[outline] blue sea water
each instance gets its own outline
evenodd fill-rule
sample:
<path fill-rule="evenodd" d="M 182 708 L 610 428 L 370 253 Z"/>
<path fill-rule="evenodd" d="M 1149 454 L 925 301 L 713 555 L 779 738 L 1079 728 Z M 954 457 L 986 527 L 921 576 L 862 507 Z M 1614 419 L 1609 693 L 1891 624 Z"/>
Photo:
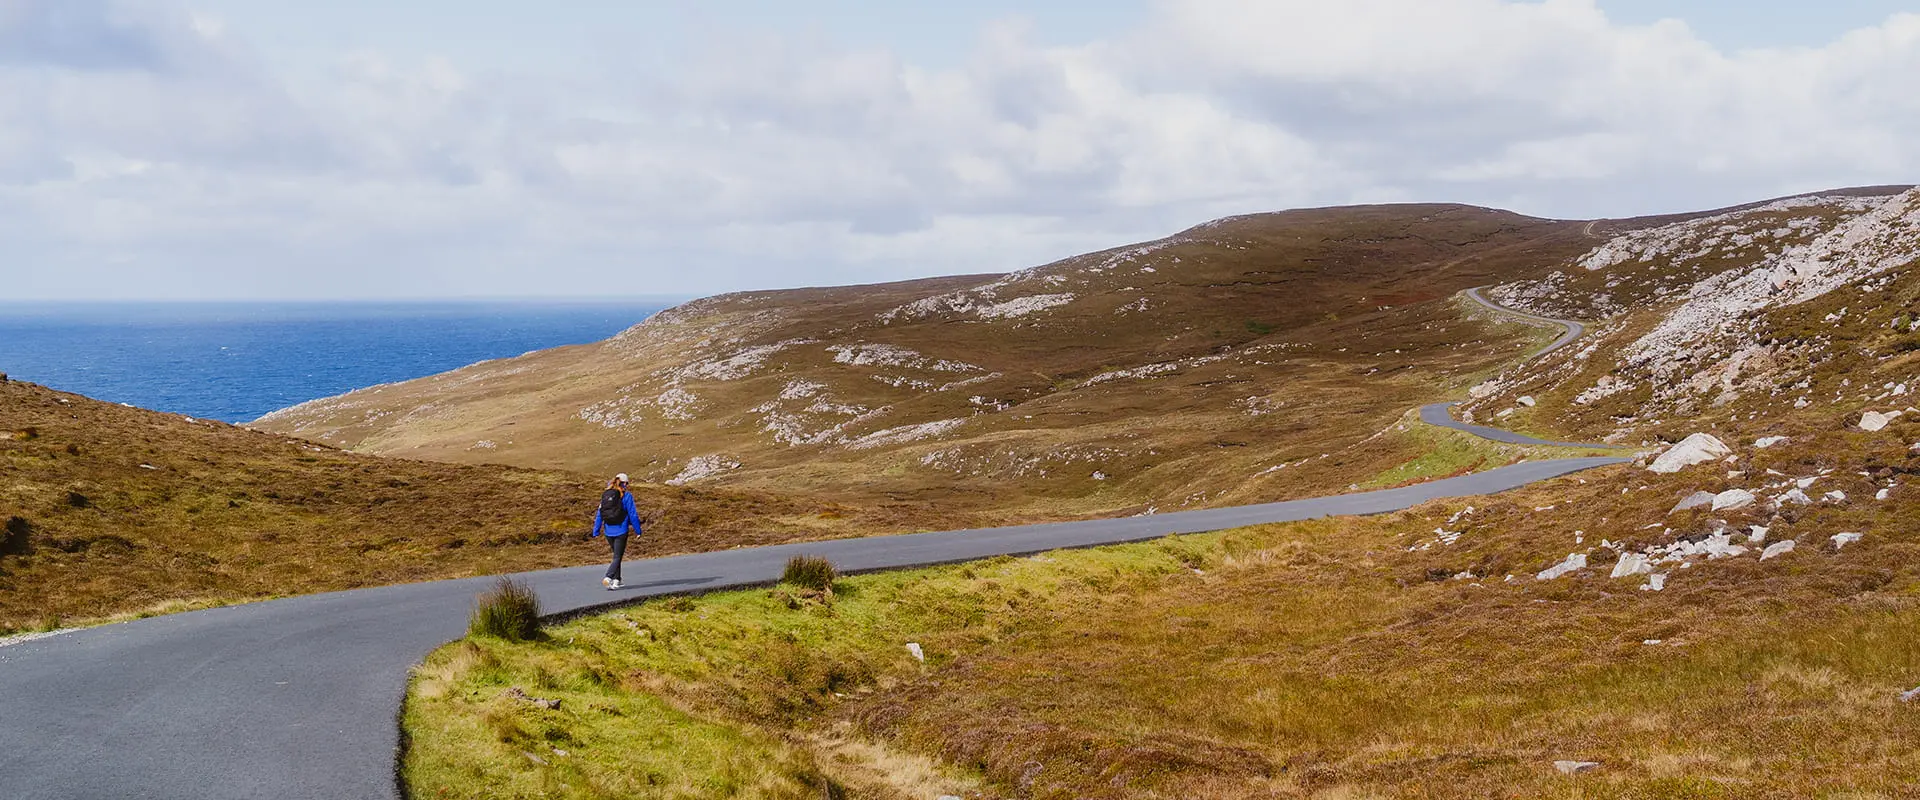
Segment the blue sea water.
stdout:
<path fill-rule="evenodd" d="M 669 304 L 637 301 L 625 303 L 313 303 L 0 304 L 0 370 L 11 377 L 112 402 L 230 422 L 244 422 L 285 406 L 372 385 L 430 375 L 476 362 L 561 345 L 598 341 L 629 327 Z"/>

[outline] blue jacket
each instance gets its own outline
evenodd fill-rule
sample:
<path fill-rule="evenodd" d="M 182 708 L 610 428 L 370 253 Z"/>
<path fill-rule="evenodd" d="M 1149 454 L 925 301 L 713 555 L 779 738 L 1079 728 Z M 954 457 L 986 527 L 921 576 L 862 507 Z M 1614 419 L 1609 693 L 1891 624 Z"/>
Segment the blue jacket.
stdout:
<path fill-rule="evenodd" d="M 633 497 L 630 492 L 623 492 L 623 502 L 626 515 L 626 524 L 615 530 L 608 530 L 606 524 L 601 518 L 601 512 L 596 509 L 591 537 L 596 537 L 604 534 L 611 537 L 626 535 L 630 529 L 632 533 L 637 534 L 642 533 L 639 515 L 635 506 Z"/>

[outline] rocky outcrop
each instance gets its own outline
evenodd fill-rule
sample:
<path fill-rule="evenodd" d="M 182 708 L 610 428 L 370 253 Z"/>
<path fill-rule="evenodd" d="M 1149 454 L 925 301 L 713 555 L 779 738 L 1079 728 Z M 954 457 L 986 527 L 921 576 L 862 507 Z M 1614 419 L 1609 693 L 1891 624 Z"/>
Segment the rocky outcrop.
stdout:
<path fill-rule="evenodd" d="M 1706 433 L 1694 433 L 1660 455 L 1646 468 L 1652 472 L 1666 474 L 1674 473 L 1689 466 L 1721 460 L 1733 454 L 1732 450 L 1718 438 Z"/>

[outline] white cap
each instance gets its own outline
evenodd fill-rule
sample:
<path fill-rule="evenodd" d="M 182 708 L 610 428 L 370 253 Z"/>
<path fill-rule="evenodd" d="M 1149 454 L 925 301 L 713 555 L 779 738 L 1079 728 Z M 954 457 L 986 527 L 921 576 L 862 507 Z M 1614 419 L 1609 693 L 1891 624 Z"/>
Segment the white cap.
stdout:
<path fill-rule="evenodd" d="M 629 480 L 628 475 L 624 473 L 620 473 L 615 476 L 615 480 L 619 482 L 628 482 Z"/>

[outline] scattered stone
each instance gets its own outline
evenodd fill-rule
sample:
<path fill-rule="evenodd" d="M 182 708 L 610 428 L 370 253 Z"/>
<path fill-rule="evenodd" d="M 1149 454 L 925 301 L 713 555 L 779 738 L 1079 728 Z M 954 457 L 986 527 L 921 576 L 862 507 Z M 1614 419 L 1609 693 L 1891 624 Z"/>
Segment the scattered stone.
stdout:
<path fill-rule="evenodd" d="M 1654 473 L 1671 474 L 1692 465 L 1719 460 L 1733 454 L 1731 449 L 1716 437 L 1705 433 L 1694 433 L 1660 455 L 1646 468 Z"/>
<path fill-rule="evenodd" d="M 1770 526 L 1754 525 L 1750 527 L 1749 543 L 1757 544 L 1764 542 L 1770 531 Z"/>
<path fill-rule="evenodd" d="M 1520 396 L 1516 401 L 1519 405 L 1527 407 L 1533 407 L 1537 404 L 1535 398 L 1528 396 Z"/>
<path fill-rule="evenodd" d="M 1863 431 L 1874 432 L 1882 430 L 1890 423 L 1902 415 L 1903 411 L 1896 411 L 1885 413 L 1870 411 L 1863 413 L 1858 425 Z"/>
<path fill-rule="evenodd" d="M 1823 497 L 1823 500 L 1837 503 L 1846 501 L 1847 496 L 1843 491 L 1835 490 L 1827 492 Z"/>
<path fill-rule="evenodd" d="M 1864 534 L 1857 532 L 1843 532 L 1834 535 L 1830 538 L 1836 551 L 1842 549 L 1847 544 L 1861 540 Z"/>
<path fill-rule="evenodd" d="M 1641 553 L 1622 553 L 1618 560 L 1609 577 L 1616 578 L 1651 573 L 1653 568 L 1648 562 L 1647 557 Z"/>
<path fill-rule="evenodd" d="M 1648 639 L 1643 641 L 1643 645 L 1653 646 L 1661 644 L 1663 640 L 1659 639 Z"/>
<path fill-rule="evenodd" d="M 1597 762 L 1585 761 L 1558 760 L 1553 763 L 1556 770 L 1566 775 L 1575 775 L 1583 773 L 1599 768 L 1601 764 Z"/>
<path fill-rule="evenodd" d="M 1670 510 L 1670 514 L 1691 509 L 1710 506 L 1715 503 L 1716 495 L 1705 491 L 1696 491 L 1683 499 Z"/>
<path fill-rule="evenodd" d="M 1767 449 L 1771 447 L 1782 443 L 1788 441 L 1789 437 L 1783 436 L 1770 436 L 1763 437 L 1755 441 L 1754 446 L 1757 449 Z"/>
<path fill-rule="evenodd" d="M 1536 579 L 1541 581 L 1555 579 L 1571 572 L 1583 569 L 1587 566 L 1587 556 L 1583 553 L 1569 554 L 1566 559 L 1554 566 L 1540 572 L 1536 575 Z"/>
<path fill-rule="evenodd" d="M 1756 497 L 1749 491 L 1742 489 L 1729 489 L 1711 497 L 1711 510 L 1716 511 L 1742 509 L 1752 505 L 1756 501 Z"/>
<path fill-rule="evenodd" d="M 1653 573 L 1648 575 L 1648 582 L 1640 588 L 1644 591 L 1663 591 L 1667 575 L 1664 573 Z"/>
<path fill-rule="evenodd" d="M 918 661 L 925 662 L 925 656 L 922 648 L 920 644 L 916 642 L 910 642 L 905 645 L 910 654 Z"/>
<path fill-rule="evenodd" d="M 1890 498 L 1890 489 L 1886 488 L 1882 488 L 1875 494 L 1875 499 L 1879 501 L 1884 501 Z"/>
<path fill-rule="evenodd" d="M 1802 506 L 1811 505 L 1813 501 L 1803 490 L 1796 488 L 1779 496 L 1775 501 L 1777 505 L 1800 505 Z"/>
<path fill-rule="evenodd" d="M 151 470 L 158 470 L 159 467 L 150 464 L 142 463 L 138 465 L 141 469 Z"/>
<path fill-rule="evenodd" d="M 523 751 L 523 754 L 526 758 L 535 763 L 542 766 L 547 766 L 548 762 L 531 752 Z"/>
<path fill-rule="evenodd" d="M 1920 686 L 1913 689 L 1902 692 L 1899 696 L 1899 700 L 1904 703 L 1920 700 Z"/>
<path fill-rule="evenodd" d="M 1759 560 L 1763 561 L 1793 551 L 1796 543 L 1792 540 L 1783 540 L 1769 545 L 1763 550 Z"/>
<path fill-rule="evenodd" d="M 556 699 L 545 699 L 531 697 L 518 687 L 511 687 L 501 692 L 502 697 L 523 701 L 544 709 L 557 710 L 561 707 L 562 700 Z"/>
<path fill-rule="evenodd" d="M 1743 555 L 1748 549 L 1742 546 L 1731 544 L 1730 535 L 1724 532 L 1716 532 L 1701 544 L 1709 559 L 1715 559 Z"/>

